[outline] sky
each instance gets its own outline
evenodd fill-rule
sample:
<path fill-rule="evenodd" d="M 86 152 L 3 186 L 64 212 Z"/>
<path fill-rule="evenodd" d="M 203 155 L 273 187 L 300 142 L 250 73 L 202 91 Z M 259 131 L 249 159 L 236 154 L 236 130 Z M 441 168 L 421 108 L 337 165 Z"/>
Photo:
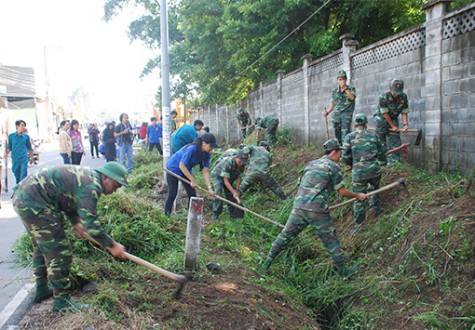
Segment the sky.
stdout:
<path fill-rule="evenodd" d="M 140 74 L 148 59 L 155 55 L 137 40 L 131 43 L 127 35 L 128 24 L 140 15 L 138 9 L 128 8 L 116 18 L 107 23 L 102 19 L 105 0 L 0 0 L 0 65 L 34 67 L 38 87 L 37 91 L 40 95 L 44 94 L 45 81 L 49 81 L 49 95 L 60 103 L 65 102 L 76 89 L 81 88 L 90 93 L 92 106 L 98 113 L 105 111 L 118 117 L 121 112 L 132 114 L 136 112 L 151 113 L 153 97 L 160 84 L 159 70 L 155 70 L 150 76 L 140 80 Z"/>

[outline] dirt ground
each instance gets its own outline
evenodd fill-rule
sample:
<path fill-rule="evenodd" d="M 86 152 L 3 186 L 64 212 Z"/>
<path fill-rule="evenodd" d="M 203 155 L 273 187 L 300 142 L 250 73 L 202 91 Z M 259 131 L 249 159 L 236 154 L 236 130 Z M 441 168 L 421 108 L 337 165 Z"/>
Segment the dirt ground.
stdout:
<path fill-rule="evenodd" d="M 84 312 L 61 315 L 51 312 L 52 298 L 39 304 L 35 304 L 24 318 L 19 325 L 19 329 L 49 329 L 53 330 L 76 329 L 98 330 L 127 329 L 221 329 L 270 329 L 319 329 L 315 321 L 308 312 L 293 307 L 283 294 L 271 295 L 267 292 L 263 292 L 250 282 L 254 279 L 266 280 L 257 274 L 247 272 L 242 269 L 228 271 L 224 269 L 215 275 L 205 270 L 200 278 L 187 283 L 180 298 L 175 300 L 170 297 L 177 287 L 174 283 L 151 275 L 148 281 L 150 286 L 157 289 L 152 299 L 144 297 L 151 304 L 156 306 L 156 313 L 148 313 L 134 312 L 142 302 L 130 299 L 124 299 L 124 306 L 120 307 L 122 315 L 126 316 L 127 320 L 118 323 L 106 319 L 92 306 Z M 84 294 L 80 292 L 75 292 L 74 299 L 86 302 L 91 299 L 91 294 Z M 179 325 L 169 324 L 181 319 L 185 321 Z"/>

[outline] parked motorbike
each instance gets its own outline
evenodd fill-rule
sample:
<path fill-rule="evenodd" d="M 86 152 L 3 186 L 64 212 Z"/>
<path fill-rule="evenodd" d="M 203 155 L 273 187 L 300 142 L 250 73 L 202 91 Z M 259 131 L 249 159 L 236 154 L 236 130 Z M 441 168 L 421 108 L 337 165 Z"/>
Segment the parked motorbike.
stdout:
<path fill-rule="evenodd" d="M 29 158 L 29 163 L 32 164 L 37 165 L 39 162 L 39 156 L 40 152 L 39 148 L 41 144 L 41 140 L 37 139 L 36 140 L 32 140 L 32 150 L 33 148 L 32 154 Z"/>

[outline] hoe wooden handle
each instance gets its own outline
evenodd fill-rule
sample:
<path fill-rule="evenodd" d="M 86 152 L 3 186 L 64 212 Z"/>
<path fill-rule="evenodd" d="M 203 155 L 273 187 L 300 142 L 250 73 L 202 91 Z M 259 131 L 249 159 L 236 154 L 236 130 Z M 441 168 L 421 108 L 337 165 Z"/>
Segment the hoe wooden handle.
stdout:
<path fill-rule="evenodd" d="M 228 200 L 218 195 L 215 195 L 214 198 L 218 199 L 233 206 L 234 207 L 240 209 L 253 215 L 263 220 L 267 221 L 283 228 L 285 227 L 285 226 L 279 223 L 261 215 L 238 204 Z M 165 168 L 165 171 L 169 174 L 188 184 L 192 183 L 191 182 Z M 208 190 L 203 188 L 199 186 L 196 187 L 200 189 L 201 190 L 207 192 Z"/>
<path fill-rule="evenodd" d="M 383 187 L 379 189 L 373 191 L 367 194 L 367 196 L 371 196 L 382 192 L 393 188 L 399 185 L 401 185 L 405 183 L 403 178 L 400 178 L 398 181 L 394 182 Z M 329 207 L 329 211 L 352 203 L 358 200 L 355 198 L 353 198 L 346 201 Z"/>
<path fill-rule="evenodd" d="M 135 263 L 146 267 L 153 271 L 170 279 L 177 282 L 182 283 L 187 281 L 185 276 L 168 271 L 159 267 L 132 254 L 125 252 L 127 259 Z M 85 233 L 85 238 L 89 241 L 99 246 L 103 246 L 99 242 Z M 110 251 L 111 250 L 109 247 L 105 247 Z"/>

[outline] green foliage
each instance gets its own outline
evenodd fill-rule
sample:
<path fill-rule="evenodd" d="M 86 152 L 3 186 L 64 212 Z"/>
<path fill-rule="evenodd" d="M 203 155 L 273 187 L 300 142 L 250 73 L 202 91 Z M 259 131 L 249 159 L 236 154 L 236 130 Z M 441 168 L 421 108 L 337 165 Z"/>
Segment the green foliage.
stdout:
<path fill-rule="evenodd" d="M 356 1 L 352 0 L 330 1 L 297 0 L 293 1 L 249 0 L 237 1 L 177 0 L 169 2 L 170 73 L 175 77 L 171 87 L 174 98 L 191 99 L 193 104 L 236 103 L 251 90 L 255 90 L 261 81 L 265 82 L 275 79 L 277 70 L 282 69 L 289 72 L 301 67 L 301 56 L 310 53 L 319 58 L 341 48 L 340 36 L 345 33 L 353 33 L 362 47 L 423 22 L 426 14 L 420 9 L 425 0 L 367 1 Z M 148 47 L 157 50 L 157 57 L 150 59 L 143 71 L 144 76 L 160 65 L 160 27 L 158 2 L 149 0 L 108 0 L 105 5 L 105 19 L 110 20 L 128 5 L 134 4 L 145 9 L 146 14 L 129 24 L 129 34 L 132 39 L 140 40 Z M 453 7 L 459 8 L 471 0 L 456 0 Z"/>

